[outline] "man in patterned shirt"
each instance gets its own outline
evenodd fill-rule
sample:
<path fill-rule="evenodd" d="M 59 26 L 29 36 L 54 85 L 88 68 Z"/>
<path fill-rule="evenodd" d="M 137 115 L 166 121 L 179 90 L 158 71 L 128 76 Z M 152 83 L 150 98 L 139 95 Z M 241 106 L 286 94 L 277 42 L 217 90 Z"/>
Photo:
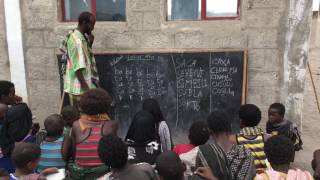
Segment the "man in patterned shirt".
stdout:
<path fill-rule="evenodd" d="M 66 41 L 67 52 L 68 54 L 68 58 L 64 80 L 64 92 L 68 94 L 70 99 L 70 104 L 78 107 L 79 100 L 82 94 L 83 94 L 90 89 L 98 87 L 98 75 L 95 61 L 94 56 L 92 52 L 92 45 L 94 40 L 94 36 L 92 35 L 92 31 L 94 28 L 95 23 L 95 19 L 94 15 L 88 12 L 84 12 L 79 15 L 78 21 L 78 27 L 68 34 Z"/>

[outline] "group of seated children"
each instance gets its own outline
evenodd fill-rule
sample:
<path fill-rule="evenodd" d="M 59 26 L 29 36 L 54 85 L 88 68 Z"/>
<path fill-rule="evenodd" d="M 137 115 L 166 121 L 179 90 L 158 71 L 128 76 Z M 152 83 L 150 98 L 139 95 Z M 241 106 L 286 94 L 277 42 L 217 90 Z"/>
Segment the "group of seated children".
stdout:
<path fill-rule="evenodd" d="M 44 122 L 45 132 L 44 138 L 40 138 L 40 144 L 27 142 L 23 139 L 15 140 L 13 144 L 8 141 L 0 143 L 2 149 L 7 150 L 0 159 L 0 175 L 0 179 L 45 179 L 51 174 L 57 173 L 59 169 L 65 169 L 65 179 L 134 180 L 194 180 L 198 179 L 219 180 L 271 180 L 275 179 L 302 180 L 314 179 L 309 172 L 291 168 L 290 164 L 294 161 L 295 151 L 302 149 L 302 142 L 298 130 L 291 122 L 284 119 L 285 109 L 281 103 L 273 103 L 269 108 L 266 134 L 259 126 L 261 119 L 261 112 L 258 107 L 252 104 L 242 105 L 239 111 L 240 132 L 236 133 L 232 130 L 231 119 L 224 110 L 216 110 L 210 113 L 206 121 L 194 121 L 189 130 L 189 143 L 173 146 L 172 136 L 157 101 L 153 99 L 144 100 L 142 109 L 134 116 L 125 139 L 123 140 L 117 136 L 118 123 L 109 117 L 112 99 L 108 93 L 101 89 L 92 89 L 85 93 L 80 100 L 81 116 L 76 108 L 68 106 L 63 109 L 61 114 L 53 114 L 47 117 Z M 0 120 L 2 126 L 0 136 L 8 135 L 3 129 L 11 124 L 6 120 L 9 107 L 0 115 L 5 118 Z M 320 169 L 320 153 L 316 151 L 314 160 L 312 164 L 314 169 Z M 2 165 L 4 159 L 13 162 L 14 170 Z M 4 104 L 4 100 L 7 94 L 0 91 L 1 95 L 0 104 Z M 3 144 L 9 144 L 11 148 L 5 148 Z M 28 124 L 29 130 L 33 128 Z M 319 177 L 315 171 L 315 177 Z"/>

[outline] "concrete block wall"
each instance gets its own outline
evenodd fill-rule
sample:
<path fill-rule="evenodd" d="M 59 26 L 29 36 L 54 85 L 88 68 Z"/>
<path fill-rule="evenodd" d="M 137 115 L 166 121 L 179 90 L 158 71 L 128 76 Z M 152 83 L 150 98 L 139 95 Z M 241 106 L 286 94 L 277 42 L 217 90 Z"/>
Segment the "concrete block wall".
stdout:
<path fill-rule="evenodd" d="M 281 54 L 279 50 L 278 37 L 279 25 L 285 12 L 284 0 L 270 0 L 266 1 L 254 0 L 242 0 L 241 5 L 241 15 L 240 20 L 194 21 L 166 21 L 166 0 L 127 0 L 126 8 L 127 22 L 97 22 L 94 32 L 95 36 L 95 42 L 93 48 L 96 53 L 125 50 L 144 51 L 153 51 L 162 50 L 198 48 L 221 49 L 248 49 L 248 93 L 247 102 L 256 104 L 262 109 L 264 121 L 266 118 L 266 109 L 272 102 L 280 100 L 279 93 L 279 79 L 281 68 Z M 60 22 L 59 18 L 60 6 L 59 1 L 53 0 L 20 0 L 21 4 L 23 23 L 23 35 L 28 88 L 30 105 L 38 120 L 42 122 L 47 115 L 58 111 L 60 99 L 58 69 L 56 57 L 60 43 L 69 30 L 76 27 L 77 23 L 69 22 Z"/>
<path fill-rule="evenodd" d="M 10 68 L 8 56 L 7 45 L 6 38 L 5 19 L 4 4 L 3 0 L 0 0 L 0 80 L 10 80 Z"/>
<path fill-rule="evenodd" d="M 264 122 L 266 119 L 266 110 L 272 102 L 283 100 L 280 93 L 283 73 L 283 49 L 286 30 L 282 26 L 287 23 L 288 5 L 285 0 L 269 0 L 265 1 L 255 0 L 241 0 L 241 15 L 240 20 L 196 21 L 166 21 L 166 0 L 127 0 L 126 10 L 127 16 L 127 22 L 96 22 L 94 49 L 95 53 L 113 52 L 125 50 L 140 51 L 150 51 L 178 49 L 199 49 L 203 48 L 210 49 L 248 49 L 248 93 L 247 102 L 256 104 L 262 109 Z M 60 5 L 58 0 L 20 0 L 22 12 L 24 45 L 29 97 L 32 109 L 38 117 L 38 121 L 42 121 L 49 113 L 57 112 L 60 101 L 58 71 L 56 58 L 57 48 L 62 40 L 69 30 L 76 27 L 77 22 L 60 22 Z"/>

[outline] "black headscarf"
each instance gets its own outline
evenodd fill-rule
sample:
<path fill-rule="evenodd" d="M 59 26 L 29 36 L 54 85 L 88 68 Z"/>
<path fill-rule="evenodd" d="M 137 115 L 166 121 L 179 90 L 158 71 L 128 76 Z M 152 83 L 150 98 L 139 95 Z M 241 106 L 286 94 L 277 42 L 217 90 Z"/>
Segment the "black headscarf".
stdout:
<path fill-rule="evenodd" d="M 159 123 L 162 121 L 164 121 L 163 115 L 158 102 L 154 99 L 148 98 L 150 99 L 145 99 L 143 102 L 142 109 L 152 114 L 156 122 Z"/>
<path fill-rule="evenodd" d="M 152 114 L 146 111 L 142 110 L 136 114 L 135 115 L 132 121 L 128 131 L 127 135 L 125 139 L 128 140 L 128 139 L 132 140 L 137 144 L 144 144 L 154 140 L 157 138 L 156 123 L 156 122 Z"/>

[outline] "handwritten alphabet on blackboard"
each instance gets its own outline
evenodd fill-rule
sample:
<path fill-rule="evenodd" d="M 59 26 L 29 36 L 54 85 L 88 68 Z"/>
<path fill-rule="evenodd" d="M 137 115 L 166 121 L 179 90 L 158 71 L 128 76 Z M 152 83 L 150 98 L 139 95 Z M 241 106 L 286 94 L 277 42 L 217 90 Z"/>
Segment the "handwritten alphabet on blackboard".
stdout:
<path fill-rule="evenodd" d="M 156 97 L 160 97 L 166 93 L 165 75 L 155 66 L 156 62 L 151 62 L 155 60 L 155 57 L 150 55 L 128 55 L 127 59 L 126 59 L 124 64 L 119 65 L 114 61 L 110 62 L 113 66 L 114 73 L 113 77 L 114 83 L 114 87 L 117 92 L 117 97 L 120 101 L 124 99 L 134 100 L 135 99 L 140 100 L 140 101 L 147 97 L 151 97 L 152 98 Z M 119 60 L 119 58 L 115 58 L 113 59 Z M 139 62 L 137 61 L 142 61 L 146 63 Z"/>
<path fill-rule="evenodd" d="M 209 87 L 209 83 L 205 75 L 205 69 L 201 66 L 198 65 L 198 60 L 193 58 L 188 59 L 180 57 L 174 61 L 177 81 L 177 86 L 178 108 L 179 113 L 186 111 L 192 110 L 197 112 L 200 111 L 200 102 L 203 96 L 203 89 Z"/>
<path fill-rule="evenodd" d="M 211 59 L 210 66 L 210 80 L 211 94 L 214 96 L 235 96 L 234 82 L 232 80 L 234 75 L 238 73 L 238 67 L 235 66 L 231 63 L 230 58 L 226 57 L 218 57 Z"/>

